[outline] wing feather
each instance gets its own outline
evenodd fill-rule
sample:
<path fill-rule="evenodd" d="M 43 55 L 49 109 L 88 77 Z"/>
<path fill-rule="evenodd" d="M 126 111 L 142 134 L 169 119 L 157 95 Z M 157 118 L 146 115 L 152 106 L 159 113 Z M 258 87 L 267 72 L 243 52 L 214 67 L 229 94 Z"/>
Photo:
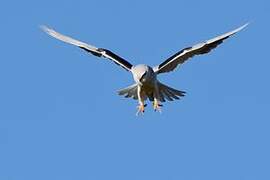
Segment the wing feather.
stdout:
<path fill-rule="evenodd" d="M 187 60 L 191 58 L 196 55 L 206 54 L 219 45 L 226 39 L 238 32 L 244 28 L 248 25 L 248 23 L 234 30 L 224 34 L 211 39 L 206 41 L 205 42 L 194 45 L 195 46 L 185 48 L 175 54 L 156 67 L 154 68 L 156 73 L 163 73 L 173 71 L 178 65 L 182 64 Z"/>
<path fill-rule="evenodd" d="M 41 29 L 49 35 L 57 39 L 62 41 L 76 46 L 96 56 L 101 57 L 107 58 L 111 60 L 118 65 L 122 67 L 128 71 L 130 71 L 133 65 L 131 64 L 127 61 L 119 56 L 115 54 L 109 50 L 101 48 L 98 48 L 94 46 L 88 44 L 77 40 L 59 33 L 54 30 L 49 28 L 45 26 L 41 26 Z"/>

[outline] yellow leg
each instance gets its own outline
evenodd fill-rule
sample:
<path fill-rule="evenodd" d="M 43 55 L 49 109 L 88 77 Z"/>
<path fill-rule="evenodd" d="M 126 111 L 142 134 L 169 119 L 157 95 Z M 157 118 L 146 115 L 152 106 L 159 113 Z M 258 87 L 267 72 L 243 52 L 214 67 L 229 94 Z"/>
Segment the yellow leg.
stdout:
<path fill-rule="evenodd" d="M 140 86 L 138 86 L 138 92 L 137 90 L 138 96 L 139 106 L 137 106 L 138 110 L 136 114 L 136 115 L 143 114 L 145 111 L 146 104 L 145 106 L 144 101 L 142 94 L 143 94 Z"/>
<path fill-rule="evenodd" d="M 161 109 L 162 105 L 161 104 L 157 98 L 154 98 L 153 106 L 154 110 L 160 112 L 161 114 Z"/>
<path fill-rule="evenodd" d="M 162 106 L 160 102 L 160 97 L 159 90 L 157 85 L 155 85 L 154 98 L 153 106 L 154 110 L 160 112 L 161 114 L 161 108 Z"/>

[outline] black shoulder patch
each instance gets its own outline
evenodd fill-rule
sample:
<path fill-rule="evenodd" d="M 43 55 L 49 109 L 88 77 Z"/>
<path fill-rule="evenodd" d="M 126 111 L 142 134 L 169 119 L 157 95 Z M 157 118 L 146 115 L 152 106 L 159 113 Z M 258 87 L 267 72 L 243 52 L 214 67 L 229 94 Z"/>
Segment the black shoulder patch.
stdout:
<path fill-rule="evenodd" d="M 121 64 L 129 69 L 131 69 L 133 65 L 129 63 L 129 62 L 117 55 L 111 51 L 106 49 L 100 48 L 98 48 L 98 51 L 102 52 L 103 51 L 109 56 L 115 60 L 115 62 L 116 60 L 118 64 Z"/>
<path fill-rule="evenodd" d="M 188 50 L 192 48 L 193 47 L 188 47 L 186 48 L 185 48 L 178 52 L 172 56 L 170 57 L 159 65 L 158 67 L 159 69 L 166 64 L 176 57 L 182 53 L 186 50 Z"/>
<path fill-rule="evenodd" d="M 88 49 L 84 47 L 79 46 L 79 48 L 80 48 L 96 56 L 101 57 L 102 54 L 100 53 L 95 52 Z"/>

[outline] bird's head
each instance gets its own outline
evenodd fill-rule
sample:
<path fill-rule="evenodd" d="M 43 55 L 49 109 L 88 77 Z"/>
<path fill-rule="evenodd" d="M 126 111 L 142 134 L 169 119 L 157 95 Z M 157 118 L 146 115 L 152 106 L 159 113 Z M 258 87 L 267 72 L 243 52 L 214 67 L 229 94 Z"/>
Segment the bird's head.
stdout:
<path fill-rule="evenodd" d="M 146 82 L 149 77 L 149 67 L 146 65 L 140 64 L 142 65 L 137 65 L 132 68 L 132 72 L 134 79 L 137 83 L 142 83 Z"/>

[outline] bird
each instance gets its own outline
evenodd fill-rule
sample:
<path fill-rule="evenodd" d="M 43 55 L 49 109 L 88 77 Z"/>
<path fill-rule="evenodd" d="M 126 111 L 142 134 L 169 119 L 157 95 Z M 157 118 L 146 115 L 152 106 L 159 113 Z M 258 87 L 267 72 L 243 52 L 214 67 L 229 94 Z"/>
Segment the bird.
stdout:
<path fill-rule="evenodd" d="M 245 28 L 249 23 L 246 23 L 236 29 L 213 38 L 183 49 L 177 52 L 158 65 L 153 67 L 143 64 L 134 65 L 129 62 L 108 49 L 103 48 L 99 48 L 89 44 L 72 38 L 68 36 L 62 34 L 44 25 L 40 26 L 43 31 L 49 35 L 57 39 L 66 43 L 74 45 L 97 57 L 102 57 L 110 60 L 132 74 L 135 83 L 125 88 L 118 91 L 118 95 L 123 95 L 127 98 L 132 98 L 138 101 L 137 112 L 136 114 L 144 114 L 146 105 L 145 102 L 148 99 L 152 104 L 155 111 L 161 112 L 162 103 L 166 101 L 170 101 L 177 100 L 185 96 L 186 92 L 184 91 L 175 89 L 164 84 L 159 81 L 157 77 L 163 73 L 168 73 L 174 70 L 179 66 L 196 55 L 200 55 L 208 53 L 222 43 L 228 38 Z"/>

